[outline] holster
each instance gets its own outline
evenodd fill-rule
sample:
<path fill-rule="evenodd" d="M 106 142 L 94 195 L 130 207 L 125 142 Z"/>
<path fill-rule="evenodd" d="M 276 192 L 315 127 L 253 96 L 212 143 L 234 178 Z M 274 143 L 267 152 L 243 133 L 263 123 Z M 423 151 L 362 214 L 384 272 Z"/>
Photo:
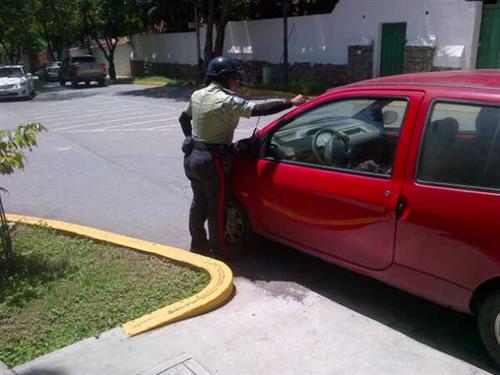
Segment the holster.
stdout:
<path fill-rule="evenodd" d="M 183 142 L 182 147 L 182 152 L 186 155 L 184 156 L 189 156 L 191 153 L 193 149 L 194 145 L 194 139 L 191 137 L 186 137 Z"/>

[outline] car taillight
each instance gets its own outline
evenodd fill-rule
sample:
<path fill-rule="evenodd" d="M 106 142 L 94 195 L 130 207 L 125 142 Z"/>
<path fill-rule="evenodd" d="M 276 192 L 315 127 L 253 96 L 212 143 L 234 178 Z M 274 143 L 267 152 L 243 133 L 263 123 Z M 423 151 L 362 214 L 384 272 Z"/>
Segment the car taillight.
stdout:
<path fill-rule="evenodd" d="M 106 72 L 106 64 L 102 63 L 101 66 L 101 70 L 104 72 Z"/>

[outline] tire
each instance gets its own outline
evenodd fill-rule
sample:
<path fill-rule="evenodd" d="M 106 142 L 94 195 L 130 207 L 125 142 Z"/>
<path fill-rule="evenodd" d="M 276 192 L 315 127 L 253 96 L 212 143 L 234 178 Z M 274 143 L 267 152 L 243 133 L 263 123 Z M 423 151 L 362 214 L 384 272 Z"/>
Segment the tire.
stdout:
<path fill-rule="evenodd" d="M 105 85 L 105 79 L 103 78 L 104 79 L 100 79 L 98 80 L 98 84 L 100 87 L 104 87 Z"/>
<path fill-rule="evenodd" d="M 60 86 L 65 87 L 66 85 L 66 81 L 62 80 L 59 80 L 59 82 Z"/>
<path fill-rule="evenodd" d="M 90 81 L 86 80 L 88 81 L 85 81 L 85 85 L 88 86 L 90 85 Z"/>
<path fill-rule="evenodd" d="M 238 257 L 247 252 L 250 252 L 260 245 L 259 237 L 257 235 L 254 231 L 246 211 L 240 202 L 234 197 L 230 196 L 226 202 L 225 242 L 227 250 L 231 256 Z"/>
<path fill-rule="evenodd" d="M 489 295 L 479 307 L 478 314 L 478 324 L 479 330 L 483 343 L 493 359 L 500 366 L 500 290 Z"/>
<path fill-rule="evenodd" d="M 76 88 L 78 85 L 78 81 L 74 79 L 72 79 L 71 82 L 72 87 Z"/>

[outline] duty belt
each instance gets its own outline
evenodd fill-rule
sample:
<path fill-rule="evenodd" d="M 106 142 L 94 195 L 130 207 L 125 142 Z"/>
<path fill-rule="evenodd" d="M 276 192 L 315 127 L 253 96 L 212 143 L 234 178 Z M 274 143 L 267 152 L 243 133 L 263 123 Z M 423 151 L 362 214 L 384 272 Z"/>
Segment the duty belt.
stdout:
<path fill-rule="evenodd" d="M 195 140 L 193 140 L 194 142 L 194 148 L 198 150 L 205 151 L 218 151 L 220 152 L 229 151 L 231 147 L 230 145 L 222 144 L 210 143 L 206 143 Z"/>

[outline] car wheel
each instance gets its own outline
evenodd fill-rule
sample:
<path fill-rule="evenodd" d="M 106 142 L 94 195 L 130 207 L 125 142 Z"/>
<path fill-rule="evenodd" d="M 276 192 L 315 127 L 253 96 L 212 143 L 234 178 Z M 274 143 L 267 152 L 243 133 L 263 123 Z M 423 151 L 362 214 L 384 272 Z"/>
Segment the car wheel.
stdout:
<path fill-rule="evenodd" d="M 105 86 L 105 79 L 99 79 L 98 81 L 98 85 L 102 87 Z"/>
<path fill-rule="evenodd" d="M 252 227 L 251 223 L 245 210 L 241 203 L 240 204 L 235 197 L 231 196 L 226 200 L 226 211 L 225 234 L 226 247 L 232 255 L 240 256 L 245 252 L 249 252 L 259 245 L 259 239 Z"/>
<path fill-rule="evenodd" d="M 86 80 L 88 81 L 85 81 L 85 85 L 88 86 L 90 85 L 90 81 Z"/>
<path fill-rule="evenodd" d="M 59 80 L 59 82 L 60 86 L 64 86 L 62 87 L 66 86 L 66 81 L 62 80 Z"/>
<path fill-rule="evenodd" d="M 71 83 L 73 87 L 77 87 L 78 85 L 78 81 L 76 79 L 72 79 L 71 82 Z"/>
<path fill-rule="evenodd" d="M 489 353 L 499 366 L 500 364 L 500 291 L 496 291 L 488 296 L 483 302 L 479 308 L 478 317 L 478 325 L 482 340 Z"/>

